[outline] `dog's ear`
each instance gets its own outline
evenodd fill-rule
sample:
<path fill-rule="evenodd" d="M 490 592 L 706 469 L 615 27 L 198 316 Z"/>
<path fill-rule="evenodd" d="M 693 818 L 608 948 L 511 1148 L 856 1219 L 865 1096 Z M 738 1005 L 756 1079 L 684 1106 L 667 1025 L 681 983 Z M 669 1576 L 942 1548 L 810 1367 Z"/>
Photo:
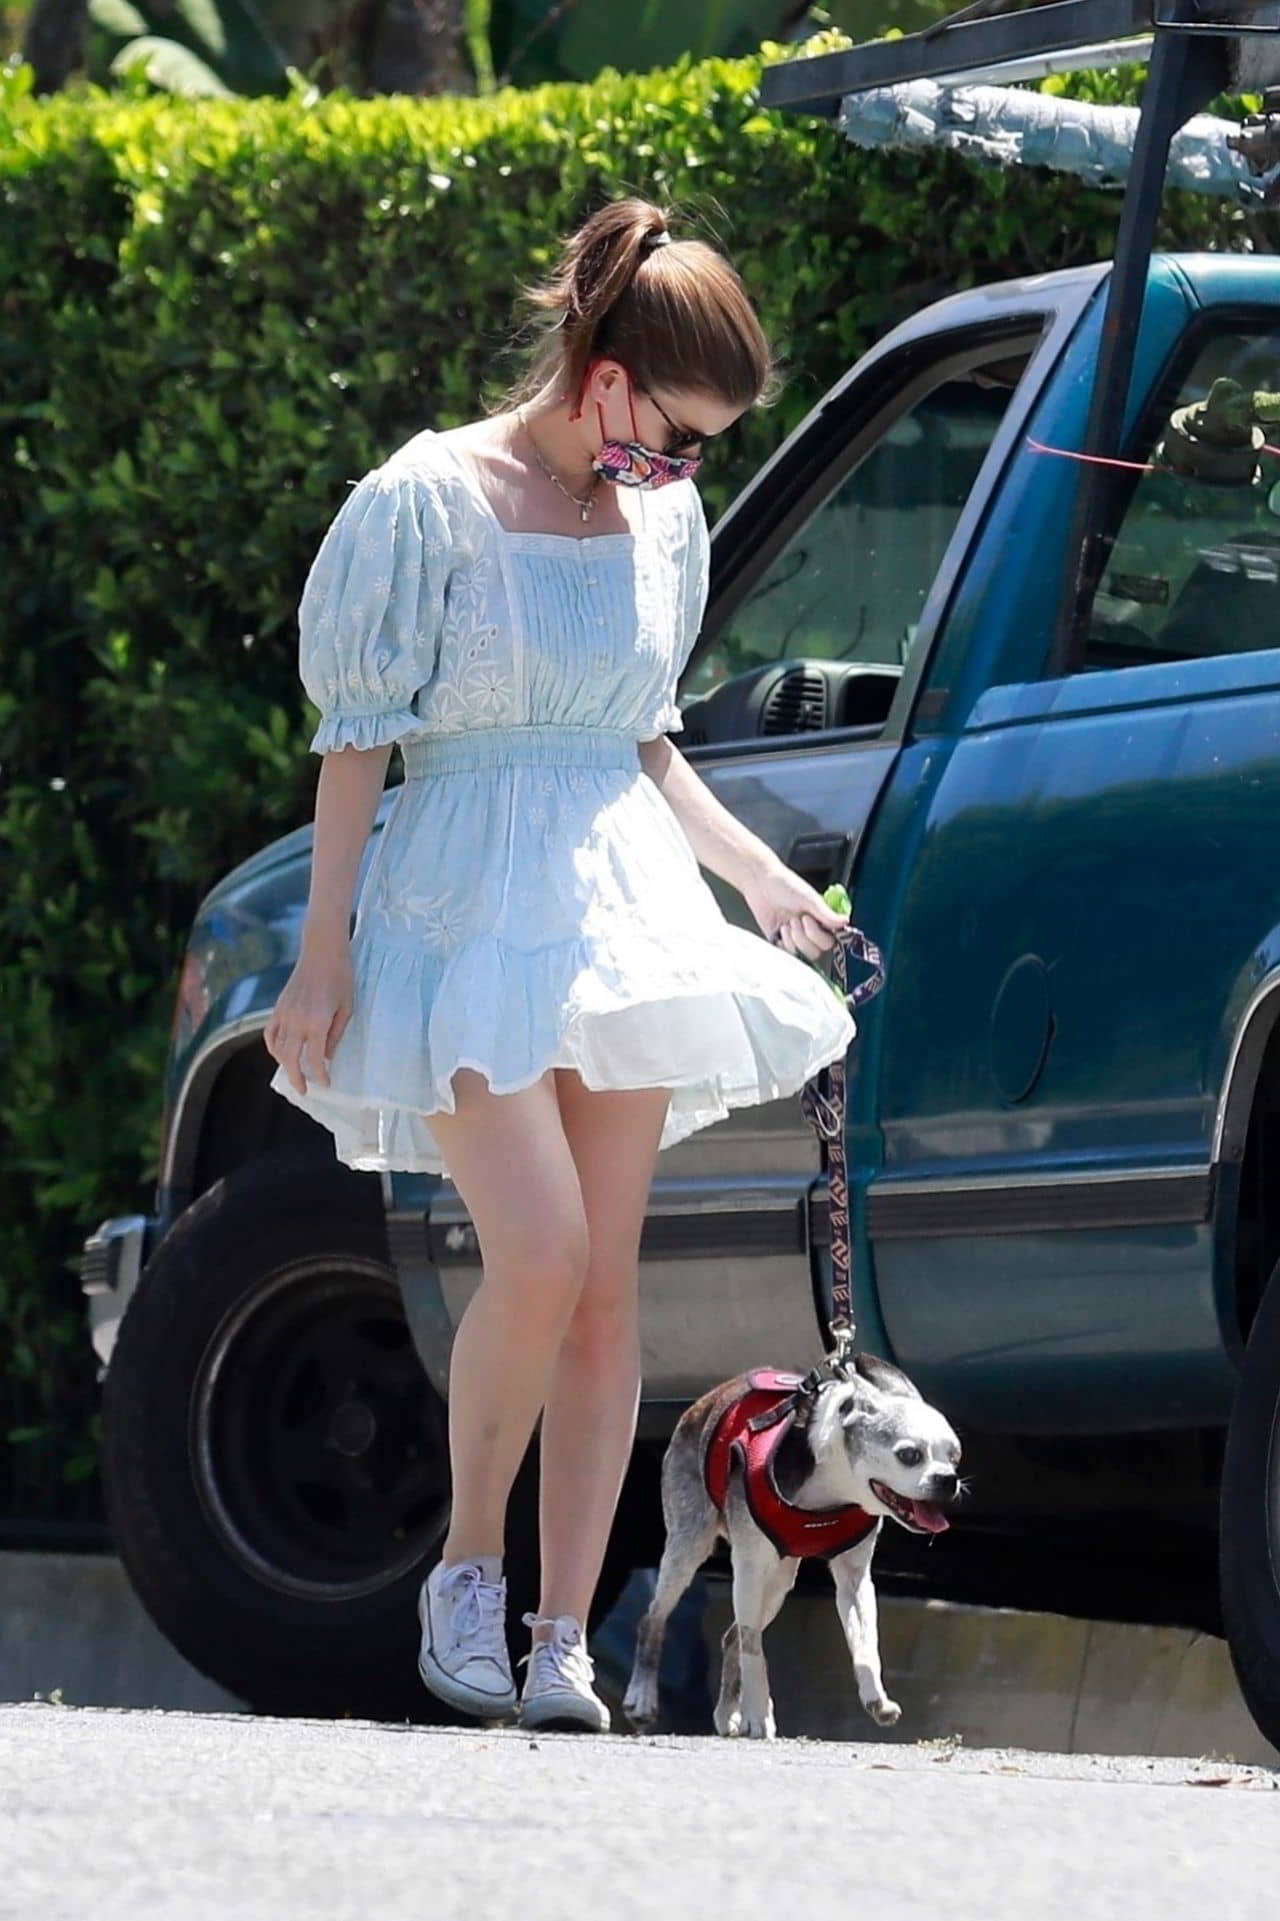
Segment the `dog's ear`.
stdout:
<path fill-rule="evenodd" d="M 875 1412 L 874 1404 L 862 1396 L 860 1383 L 855 1380 L 844 1384 L 836 1403 L 842 1428 L 849 1430 L 871 1417 Z"/>
<path fill-rule="evenodd" d="M 853 1366 L 859 1376 L 873 1386 L 888 1393 L 922 1399 L 918 1389 L 912 1381 L 896 1367 L 875 1355 L 859 1352 L 853 1356 Z"/>

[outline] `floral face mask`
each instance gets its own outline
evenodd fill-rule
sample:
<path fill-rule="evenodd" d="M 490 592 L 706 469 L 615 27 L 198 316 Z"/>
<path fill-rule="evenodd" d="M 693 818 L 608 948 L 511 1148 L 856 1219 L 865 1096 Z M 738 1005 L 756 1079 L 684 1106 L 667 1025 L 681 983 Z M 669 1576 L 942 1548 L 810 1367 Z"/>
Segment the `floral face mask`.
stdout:
<path fill-rule="evenodd" d="M 603 445 L 592 463 L 594 472 L 607 481 L 626 487 L 652 489 L 692 477 L 701 465 L 701 455 L 683 455 L 648 448 L 640 441 L 630 386 L 628 381 L 628 402 L 634 439 L 627 442 L 610 438 L 605 427 L 602 407 L 596 403 Z"/>

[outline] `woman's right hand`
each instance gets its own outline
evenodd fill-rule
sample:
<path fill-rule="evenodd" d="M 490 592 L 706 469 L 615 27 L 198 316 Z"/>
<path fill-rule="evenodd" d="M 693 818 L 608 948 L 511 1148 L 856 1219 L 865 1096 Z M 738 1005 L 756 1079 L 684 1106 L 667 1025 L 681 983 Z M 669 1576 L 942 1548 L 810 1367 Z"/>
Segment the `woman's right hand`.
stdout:
<path fill-rule="evenodd" d="M 353 975 L 349 937 L 343 936 L 305 946 L 266 1023 L 263 1036 L 268 1051 L 283 1068 L 297 1093 L 307 1093 L 305 1075 L 322 1087 L 329 1085 L 328 1062 L 351 1017 L 353 1006 Z"/>

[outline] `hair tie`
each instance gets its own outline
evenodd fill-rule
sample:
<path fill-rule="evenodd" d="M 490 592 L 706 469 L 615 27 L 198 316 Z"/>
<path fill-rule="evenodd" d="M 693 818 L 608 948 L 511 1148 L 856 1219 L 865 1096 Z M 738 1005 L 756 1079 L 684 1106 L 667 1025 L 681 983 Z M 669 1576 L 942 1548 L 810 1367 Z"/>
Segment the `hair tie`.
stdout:
<path fill-rule="evenodd" d="M 643 247 L 646 253 L 656 248 L 670 243 L 671 237 L 669 231 L 664 228 L 647 233 Z"/>

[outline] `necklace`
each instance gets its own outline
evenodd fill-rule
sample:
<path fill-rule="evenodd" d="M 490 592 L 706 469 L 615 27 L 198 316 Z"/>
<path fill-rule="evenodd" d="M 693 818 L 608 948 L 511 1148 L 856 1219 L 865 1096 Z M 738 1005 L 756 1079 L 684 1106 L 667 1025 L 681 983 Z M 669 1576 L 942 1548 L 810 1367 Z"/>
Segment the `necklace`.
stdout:
<path fill-rule="evenodd" d="M 518 413 L 518 417 L 525 431 L 536 462 L 546 476 L 559 491 L 579 508 L 581 520 L 585 525 L 596 503 L 600 476 L 593 475 L 591 491 L 585 498 L 573 494 L 559 478 L 541 454 L 522 408 Z"/>

